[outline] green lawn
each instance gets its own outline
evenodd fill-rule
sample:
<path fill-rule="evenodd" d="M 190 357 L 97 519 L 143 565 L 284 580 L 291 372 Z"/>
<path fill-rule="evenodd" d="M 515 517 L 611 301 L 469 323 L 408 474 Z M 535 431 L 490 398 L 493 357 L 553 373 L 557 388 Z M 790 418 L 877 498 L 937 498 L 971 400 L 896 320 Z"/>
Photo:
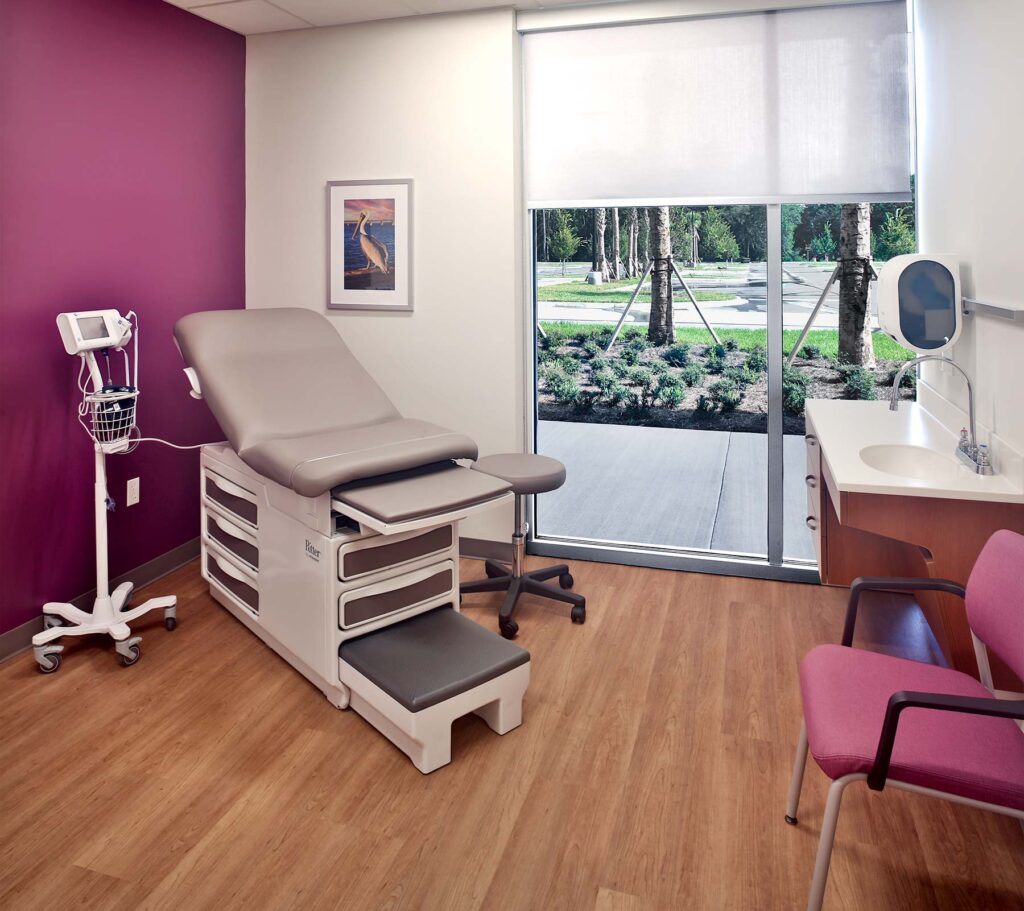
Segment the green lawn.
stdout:
<path fill-rule="evenodd" d="M 576 281 L 540 286 L 537 290 L 537 300 L 547 302 L 585 302 L 597 304 L 627 303 L 636 285 L 636 280 L 626 279 L 607 283 L 600 285 L 590 285 L 583 281 Z M 695 296 L 698 302 L 731 300 L 736 296 L 732 293 L 708 291 L 695 291 Z M 650 303 L 650 292 L 642 292 L 636 300 L 646 303 Z"/>
<path fill-rule="evenodd" d="M 601 336 L 610 337 L 612 327 L 601 324 L 585 324 L 563 321 L 546 321 L 541 324 L 553 347 L 573 339 L 582 341 Z M 722 341 L 733 339 L 740 350 L 749 351 L 758 346 L 767 347 L 767 330 L 746 328 L 715 328 Z M 875 332 L 872 337 L 876 357 L 881 360 L 904 361 L 912 359 L 914 355 L 881 332 Z M 804 344 L 816 346 L 825 358 L 836 358 L 838 354 L 838 331 L 831 329 L 810 330 Z M 702 327 L 691 326 L 676 328 L 677 341 L 693 344 L 707 344 L 712 341 L 708 332 Z M 646 336 L 646 326 L 628 326 L 623 329 L 619 338 L 624 341 L 636 336 Z M 787 355 L 799 336 L 799 330 L 791 329 L 783 331 L 783 347 Z"/>

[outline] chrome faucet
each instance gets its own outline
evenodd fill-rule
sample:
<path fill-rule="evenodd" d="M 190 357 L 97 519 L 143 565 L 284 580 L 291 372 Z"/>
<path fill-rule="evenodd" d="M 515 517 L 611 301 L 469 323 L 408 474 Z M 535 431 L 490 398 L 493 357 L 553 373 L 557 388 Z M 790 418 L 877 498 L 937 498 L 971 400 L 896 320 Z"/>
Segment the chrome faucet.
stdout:
<path fill-rule="evenodd" d="M 899 405 L 899 391 L 902 380 L 907 371 L 926 361 L 937 361 L 955 368 L 963 377 L 967 385 L 969 432 L 962 431 L 956 453 L 957 457 L 977 474 L 990 475 L 994 473 L 990 460 L 987 446 L 979 446 L 977 442 L 976 420 L 972 382 L 966 372 L 957 364 L 949 358 L 938 355 L 924 355 L 905 363 L 896 374 L 890 394 L 889 409 L 897 412 Z"/>

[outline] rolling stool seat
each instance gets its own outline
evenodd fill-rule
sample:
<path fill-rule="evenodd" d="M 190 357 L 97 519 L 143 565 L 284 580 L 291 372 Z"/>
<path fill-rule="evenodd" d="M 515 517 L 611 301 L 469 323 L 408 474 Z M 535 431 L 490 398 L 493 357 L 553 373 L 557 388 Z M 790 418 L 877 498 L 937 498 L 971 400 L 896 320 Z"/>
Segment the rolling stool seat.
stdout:
<path fill-rule="evenodd" d="M 506 590 L 507 594 L 499 613 L 499 630 L 506 639 L 514 638 L 519 628 L 513 617 L 520 594 L 528 593 L 572 604 L 571 618 L 573 623 L 583 624 L 586 618 L 586 601 L 584 597 L 567 590 L 575 583 L 567 565 L 561 564 L 527 572 L 524 568 L 525 540 L 528 528 L 523 518 L 523 497 L 557 489 L 564 483 L 566 475 L 564 464 L 554 459 L 532 453 L 512 453 L 487 456 L 478 460 L 472 465 L 473 469 L 508 482 L 515 493 L 515 532 L 513 538 L 513 560 L 511 568 L 494 560 L 485 560 L 487 579 L 465 582 L 460 585 L 461 594 Z M 557 576 L 560 589 L 544 583 Z"/>

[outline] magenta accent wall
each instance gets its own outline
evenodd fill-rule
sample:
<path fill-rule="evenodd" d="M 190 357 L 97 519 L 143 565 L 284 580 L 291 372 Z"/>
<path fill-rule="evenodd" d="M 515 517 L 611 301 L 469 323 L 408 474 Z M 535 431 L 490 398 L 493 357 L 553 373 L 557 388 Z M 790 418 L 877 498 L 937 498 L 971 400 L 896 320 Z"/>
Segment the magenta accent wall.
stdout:
<path fill-rule="evenodd" d="M 135 309 L 142 319 L 140 425 L 143 432 L 186 444 L 222 438 L 204 404 L 190 399 L 171 331 L 176 319 L 195 310 L 244 307 L 244 38 L 159 0 L 1 0 L 0 11 L 0 634 L 38 616 L 43 601 L 70 599 L 94 587 L 92 446 L 75 419 L 77 358 L 65 354 L 54 322 L 58 311 L 97 308 Z M 109 523 L 111 575 L 122 573 L 189 541 L 199 533 L 198 454 L 146 443 L 133 454 L 108 458 L 111 494 L 120 502 Z M 126 479 L 141 477 L 141 503 L 128 509 L 123 505 Z"/>

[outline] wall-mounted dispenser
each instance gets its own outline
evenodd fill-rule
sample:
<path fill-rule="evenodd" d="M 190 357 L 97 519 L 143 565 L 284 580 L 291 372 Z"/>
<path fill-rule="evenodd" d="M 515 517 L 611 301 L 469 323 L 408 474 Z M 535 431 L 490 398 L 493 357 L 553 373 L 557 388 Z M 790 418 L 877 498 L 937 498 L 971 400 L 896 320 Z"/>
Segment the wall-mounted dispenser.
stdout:
<path fill-rule="evenodd" d="M 895 256 L 880 269 L 878 282 L 879 322 L 882 329 L 902 346 L 922 353 L 937 354 L 950 348 L 960 335 L 963 324 L 959 262 L 956 257 L 918 254 Z"/>

